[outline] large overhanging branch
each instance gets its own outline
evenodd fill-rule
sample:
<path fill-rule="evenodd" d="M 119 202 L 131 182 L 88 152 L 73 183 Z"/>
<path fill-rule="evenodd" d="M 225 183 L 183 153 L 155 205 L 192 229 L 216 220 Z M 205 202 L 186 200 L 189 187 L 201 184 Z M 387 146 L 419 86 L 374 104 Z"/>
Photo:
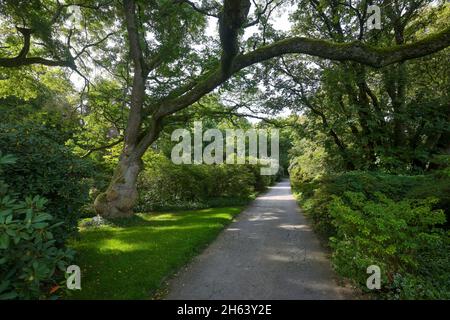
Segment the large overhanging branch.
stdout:
<path fill-rule="evenodd" d="M 13 68 L 17 67 L 37 64 L 49 66 L 53 66 L 68 67 L 74 69 L 76 68 L 75 64 L 71 61 L 61 60 L 53 60 L 40 57 L 19 58 L 0 58 L 0 67 Z"/>
<path fill-rule="evenodd" d="M 278 41 L 272 44 L 253 51 L 247 54 L 236 57 L 234 66 L 237 71 L 253 64 L 286 54 L 305 54 L 337 61 L 352 61 L 376 68 L 381 68 L 396 63 L 425 56 L 439 51 L 446 48 L 450 45 L 450 27 L 435 35 L 430 36 L 422 40 L 412 43 L 385 49 L 372 47 L 361 42 L 341 43 L 336 43 L 327 41 L 296 37 Z"/>
<path fill-rule="evenodd" d="M 21 51 L 17 56 L 9 58 L 0 58 L 0 67 L 11 68 L 15 68 L 23 66 L 38 64 L 42 65 L 51 66 L 69 67 L 79 73 L 75 64 L 75 60 L 85 52 L 89 48 L 98 45 L 110 37 L 114 32 L 109 34 L 105 37 L 94 43 L 88 44 L 83 47 L 79 53 L 74 57 L 68 53 L 68 56 L 63 59 L 59 59 L 59 57 L 29 57 L 30 51 L 31 36 L 35 30 L 23 27 L 16 27 L 17 31 L 23 36 L 23 45 Z M 91 5 L 88 3 L 77 3 L 79 2 L 61 3 L 57 2 L 57 8 L 51 20 L 51 24 L 54 24 L 60 17 L 64 9 L 73 6 L 75 6 L 95 10 L 97 10 L 105 6 L 109 6 L 114 0 L 110 0 L 95 5 Z M 67 49 L 71 49 L 70 42 L 70 35 L 69 33 Z"/>
<path fill-rule="evenodd" d="M 352 61 L 376 68 L 381 68 L 396 63 L 425 56 L 439 51 L 446 48 L 450 45 L 450 28 L 448 28 L 437 34 L 411 44 L 407 44 L 386 49 L 372 47 L 360 42 L 344 43 L 335 43 L 323 40 L 319 40 L 297 37 L 281 40 L 253 51 L 246 54 L 239 55 L 234 58 L 230 75 L 222 73 L 220 65 L 214 70 L 202 77 L 192 89 L 183 95 L 163 103 L 157 109 L 156 118 L 160 118 L 178 111 L 192 104 L 224 82 L 232 75 L 245 68 L 254 64 L 287 54 L 305 54 L 338 61 Z"/>

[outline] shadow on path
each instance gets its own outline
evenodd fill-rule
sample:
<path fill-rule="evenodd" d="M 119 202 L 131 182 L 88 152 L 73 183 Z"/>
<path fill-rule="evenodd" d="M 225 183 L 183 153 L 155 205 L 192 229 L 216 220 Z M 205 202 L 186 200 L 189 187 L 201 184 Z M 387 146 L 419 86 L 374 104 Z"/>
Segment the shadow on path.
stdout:
<path fill-rule="evenodd" d="M 325 250 L 321 247 L 318 239 L 301 213 L 291 191 L 289 181 L 285 180 L 270 188 L 268 192 L 260 196 L 243 212 L 239 215 L 236 221 L 229 225 L 209 247 L 197 257 L 169 283 L 169 293 L 165 299 L 330 299 L 352 298 L 351 290 L 338 286 Z"/>

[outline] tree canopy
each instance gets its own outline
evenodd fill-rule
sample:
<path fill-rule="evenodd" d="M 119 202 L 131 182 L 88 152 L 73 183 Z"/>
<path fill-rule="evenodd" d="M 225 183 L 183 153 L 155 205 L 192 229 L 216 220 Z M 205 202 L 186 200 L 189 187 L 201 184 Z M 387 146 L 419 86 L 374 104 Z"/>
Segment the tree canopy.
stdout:
<path fill-rule="evenodd" d="M 448 15 L 448 6 L 430 1 L 331 1 L 253 1 L 247 0 L 201 1 L 166 0 L 152 1 L 127 0 L 119 1 L 102 0 L 80 1 L 14 1 L 2 0 L 1 5 L 1 19 L 4 32 L 0 54 L 0 66 L 5 70 L 39 65 L 65 67 L 67 72 L 74 72 L 84 79 L 86 89 L 97 83 L 111 82 L 117 95 L 114 103 L 119 105 L 122 121 L 121 126 L 114 126 L 124 142 L 117 169 L 107 190 L 97 198 L 96 207 L 99 213 L 105 215 L 130 215 L 137 196 L 136 179 L 141 169 L 141 158 L 158 137 L 166 124 L 177 118 L 182 110 L 196 104 L 206 95 L 230 81 L 244 81 L 250 73 L 245 68 L 265 68 L 267 76 L 276 78 L 280 74 L 291 79 L 293 85 L 285 83 L 280 90 L 294 92 L 301 103 L 321 119 L 323 129 L 329 132 L 349 168 L 359 167 L 332 121 L 322 105 L 317 108 L 316 101 L 310 95 L 312 89 L 302 73 L 319 73 L 308 66 L 312 62 L 334 71 L 325 79 L 329 87 L 341 77 L 349 78 L 340 97 L 333 93 L 330 101 L 343 98 L 352 100 L 352 106 L 358 106 L 359 126 L 350 128 L 363 140 L 365 156 L 375 161 L 375 149 L 382 139 L 370 124 L 377 120 L 382 127 L 386 119 L 379 100 L 369 83 L 368 76 L 379 75 L 383 77 L 393 107 L 395 143 L 400 146 L 404 143 L 404 121 L 406 61 L 431 55 L 447 48 L 450 42 L 450 29 L 445 19 Z M 292 3 L 295 9 L 291 15 L 292 29 L 286 33 L 274 29 L 272 16 L 276 10 L 286 10 Z M 366 23 L 369 16 L 368 7 L 371 3 L 383 8 L 383 30 L 368 30 Z M 78 109 L 88 108 L 86 97 L 82 96 Z M 210 25 L 218 27 L 212 36 L 204 32 Z M 106 142 L 90 149 L 112 146 L 117 142 Z M 257 29 L 249 38 L 247 30 Z M 374 108 L 375 116 L 371 116 L 368 108 Z M 317 94 L 328 94 L 322 89 Z M 262 62 L 262 67 L 254 66 Z"/>

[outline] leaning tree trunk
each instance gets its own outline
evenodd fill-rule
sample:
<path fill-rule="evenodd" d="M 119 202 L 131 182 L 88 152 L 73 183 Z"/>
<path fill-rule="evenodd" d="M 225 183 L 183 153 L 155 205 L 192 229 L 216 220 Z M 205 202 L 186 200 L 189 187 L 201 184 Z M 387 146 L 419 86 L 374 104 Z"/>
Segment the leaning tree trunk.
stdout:
<path fill-rule="evenodd" d="M 125 0 L 123 3 L 128 35 L 128 39 L 130 43 L 130 54 L 134 64 L 134 68 L 133 85 L 131 93 L 131 104 L 125 136 L 124 147 L 119 162 L 107 190 L 98 195 L 94 203 L 95 211 L 102 216 L 109 218 L 128 217 L 133 215 L 133 208 L 138 197 L 138 192 L 136 186 L 138 176 L 143 166 L 141 158 L 148 146 L 154 141 L 155 137 L 154 131 L 152 130 L 141 146 L 138 138 L 142 123 L 142 109 L 145 98 L 145 82 L 150 70 L 146 64 L 142 52 L 136 19 L 136 5 L 134 1 L 130 0 Z"/>
<path fill-rule="evenodd" d="M 95 212 L 100 215 L 106 218 L 129 217 L 133 215 L 133 210 L 138 198 L 138 193 L 136 185 L 137 178 L 142 168 L 142 163 L 141 159 L 122 155 L 113 176 L 109 186 L 106 191 L 98 195 L 94 203 Z"/>
<path fill-rule="evenodd" d="M 145 63 L 139 38 L 138 27 L 135 16 L 136 6 L 134 1 L 130 0 L 125 0 L 123 3 L 128 35 L 130 46 L 130 54 L 134 64 L 134 70 L 133 83 L 131 95 L 131 104 L 124 142 L 124 147 L 118 164 L 109 186 L 106 191 L 98 195 L 94 203 L 94 207 L 97 214 L 107 218 L 128 217 L 133 215 L 133 208 L 137 201 L 138 195 L 136 184 L 139 173 L 143 167 L 141 157 L 147 148 L 154 139 L 156 135 L 149 135 L 147 144 L 141 145 L 138 144 L 138 136 L 141 128 L 142 120 L 142 110 L 145 97 L 145 82 L 148 75 L 149 69 Z"/>

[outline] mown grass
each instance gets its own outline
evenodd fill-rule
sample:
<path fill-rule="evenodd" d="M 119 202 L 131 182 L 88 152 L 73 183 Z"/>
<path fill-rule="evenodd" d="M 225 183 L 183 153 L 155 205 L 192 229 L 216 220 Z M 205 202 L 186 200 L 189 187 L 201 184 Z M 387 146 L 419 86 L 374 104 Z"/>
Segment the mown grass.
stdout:
<path fill-rule="evenodd" d="M 79 238 L 71 241 L 70 246 L 76 250 L 78 254 L 75 263 L 81 267 L 81 291 L 74 292 L 68 299 L 150 299 L 161 286 L 166 278 L 171 275 L 190 260 L 215 238 L 224 227 L 232 221 L 233 217 L 241 211 L 243 207 L 226 207 L 171 213 L 159 213 L 139 214 L 132 218 L 115 220 L 112 225 L 93 228 L 81 228 Z"/>

